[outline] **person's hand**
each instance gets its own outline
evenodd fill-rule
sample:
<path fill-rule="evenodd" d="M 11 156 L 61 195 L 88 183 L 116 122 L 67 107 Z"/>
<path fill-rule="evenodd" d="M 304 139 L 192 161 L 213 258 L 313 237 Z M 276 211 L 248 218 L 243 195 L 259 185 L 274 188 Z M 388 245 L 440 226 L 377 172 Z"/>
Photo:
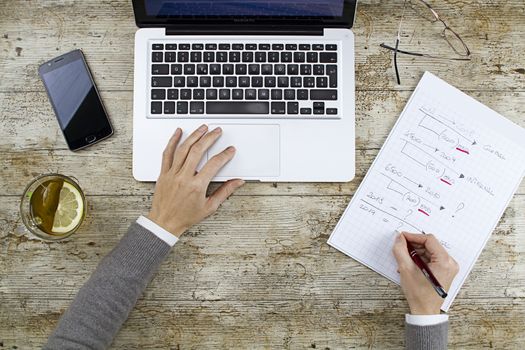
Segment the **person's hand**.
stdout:
<path fill-rule="evenodd" d="M 244 180 L 236 179 L 227 181 L 207 198 L 206 191 L 212 179 L 226 163 L 230 161 L 235 155 L 235 148 L 231 146 L 210 159 L 197 174 L 196 168 L 207 151 L 217 140 L 221 136 L 222 130 L 217 128 L 207 134 L 207 125 L 203 125 L 195 131 L 179 146 L 182 134 L 180 127 L 176 130 L 163 153 L 161 171 L 160 175 L 157 181 L 151 209 L 148 218 L 169 232 L 178 237 L 192 226 L 214 213 L 223 202 L 238 188 L 244 184 Z"/>
<path fill-rule="evenodd" d="M 398 264 L 398 270 L 400 274 L 401 286 L 413 315 L 424 315 L 439 314 L 441 305 L 443 304 L 444 299 L 439 296 L 433 288 L 431 284 L 411 258 L 408 252 L 406 241 L 409 241 L 422 259 L 428 266 L 442 286 L 448 291 L 454 278 L 459 270 L 459 266 L 455 260 L 449 255 L 437 239 L 432 234 L 414 234 L 403 232 L 397 236 L 393 248 L 393 252 Z"/>

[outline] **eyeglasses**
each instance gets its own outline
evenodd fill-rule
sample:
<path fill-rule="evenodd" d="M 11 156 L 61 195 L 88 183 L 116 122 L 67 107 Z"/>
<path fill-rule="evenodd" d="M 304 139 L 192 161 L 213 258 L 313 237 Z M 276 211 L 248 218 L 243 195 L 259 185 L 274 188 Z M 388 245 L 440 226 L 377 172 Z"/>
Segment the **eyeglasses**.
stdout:
<path fill-rule="evenodd" d="M 401 85 L 397 59 L 398 52 L 399 53 L 413 56 L 456 61 L 469 61 L 470 59 L 471 51 L 457 32 L 454 31 L 425 0 L 404 0 L 403 10 L 398 29 L 395 47 L 392 47 L 383 43 L 380 46 L 389 50 L 393 51 L 393 64 L 396 75 L 397 83 Z M 408 2 L 417 15 L 433 23 L 440 23 L 444 26 L 441 35 L 452 49 L 459 57 L 448 57 L 440 56 L 424 53 L 412 52 L 399 49 L 401 29 Z"/>

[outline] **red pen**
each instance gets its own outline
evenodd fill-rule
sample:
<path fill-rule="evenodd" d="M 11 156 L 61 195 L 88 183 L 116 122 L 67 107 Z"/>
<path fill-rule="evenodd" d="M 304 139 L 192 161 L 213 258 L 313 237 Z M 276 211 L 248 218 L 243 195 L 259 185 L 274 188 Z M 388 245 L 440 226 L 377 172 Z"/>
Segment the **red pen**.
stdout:
<path fill-rule="evenodd" d="M 443 298 L 447 298 L 447 293 L 435 277 L 430 269 L 417 253 L 414 247 L 409 243 L 411 242 L 406 241 L 407 246 L 408 250 L 410 256 L 414 262 L 422 272 L 432 285 L 438 294 Z"/>

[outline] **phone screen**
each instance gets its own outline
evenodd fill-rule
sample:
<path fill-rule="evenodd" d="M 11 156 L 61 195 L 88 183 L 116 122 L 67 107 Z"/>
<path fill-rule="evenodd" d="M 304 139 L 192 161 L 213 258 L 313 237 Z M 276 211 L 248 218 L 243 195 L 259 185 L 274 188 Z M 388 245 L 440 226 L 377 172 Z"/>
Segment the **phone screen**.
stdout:
<path fill-rule="evenodd" d="M 112 134 L 112 129 L 91 77 L 80 51 L 74 51 L 48 62 L 41 66 L 40 73 L 64 135 L 68 144 L 71 149 L 78 149 Z"/>

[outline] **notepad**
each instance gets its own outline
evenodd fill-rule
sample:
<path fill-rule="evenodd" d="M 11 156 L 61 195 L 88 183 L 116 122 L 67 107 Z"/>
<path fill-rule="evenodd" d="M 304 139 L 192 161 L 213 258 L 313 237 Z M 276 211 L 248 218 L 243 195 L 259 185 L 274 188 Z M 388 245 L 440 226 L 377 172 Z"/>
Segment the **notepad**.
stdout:
<path fill-rule="evenodd" d="M 392 250 L 396 230 L 435 235 L 449 253 L 459 264 L 460 270 L 454 281 L 442 306 L 442 310 L 447 311 L 467 277 L 525 174 L 525 130 L 427 71 L 422 78 L 386 141 L 327 242 L 332 246 L 398 284 L 400 280 Z"/>

